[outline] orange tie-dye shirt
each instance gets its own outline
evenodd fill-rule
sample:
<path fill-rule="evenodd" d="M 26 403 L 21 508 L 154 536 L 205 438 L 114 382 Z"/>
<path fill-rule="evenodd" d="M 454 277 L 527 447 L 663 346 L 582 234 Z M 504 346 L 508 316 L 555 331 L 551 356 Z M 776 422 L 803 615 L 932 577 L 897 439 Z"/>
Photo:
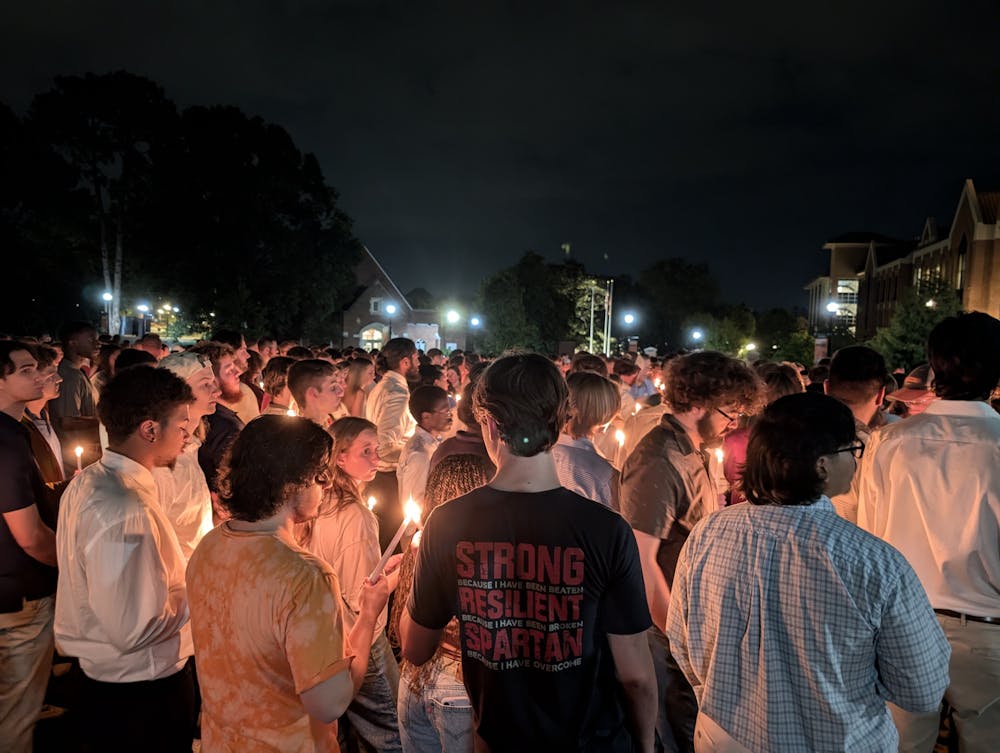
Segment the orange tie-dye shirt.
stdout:
<path fill-rule="evenodd" d="M 328 753 L 338 750 L 335 725 L 323 725 L 310 719 L 298 695 L 350 667 L 350 657 L 345 657 L 340 587 L 329 565 L 300 548 L 286 532 L 237 532 L 225 524 L 204 536 L 190 560 L 186 575 L 198 676 L 203 698 L 202 741 L 205 753 Z"/>

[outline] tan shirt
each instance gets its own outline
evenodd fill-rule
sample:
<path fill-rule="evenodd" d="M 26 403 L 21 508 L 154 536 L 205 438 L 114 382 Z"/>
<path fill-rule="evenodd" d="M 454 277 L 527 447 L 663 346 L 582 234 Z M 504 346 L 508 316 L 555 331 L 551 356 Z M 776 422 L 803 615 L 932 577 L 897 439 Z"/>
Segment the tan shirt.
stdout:
<path fill-rule="evenodd" d="M 187 572 L 198 675 L 203 698 L 202 737 L 204 750 L 228 753 L 305 753 L 337 751 L 335 725 L 312 724 L 298 695 L 350 667 L 349 657 L 345 657 L 340 591 L 336 576 L 327 565 L 298 546 L 286 532 L 241 532 L 224 524 L 206 535 L 192 557 Z"/>

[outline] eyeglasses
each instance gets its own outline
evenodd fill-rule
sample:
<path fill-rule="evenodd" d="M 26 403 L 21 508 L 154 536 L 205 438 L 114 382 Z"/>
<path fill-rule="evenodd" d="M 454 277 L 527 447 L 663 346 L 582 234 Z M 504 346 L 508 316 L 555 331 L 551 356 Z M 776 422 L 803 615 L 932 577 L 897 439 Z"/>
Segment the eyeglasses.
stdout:
<path fill-rule="evenodd" d="M 865 444 L 859 440 L 858 444 L 836 450 L 832 454 L 842 453 L 843 452 L 849 452 L 857 459 L 862 459 L 864 452 Z"/>
<path fill-rule="evenodd" d="M 743 414 L 739 413 L 732 415 L 724 411 L 720 408 L 714 409 L 721 415 L 726 418 L 728 423 L 733 423 L 739 421 Z"/>

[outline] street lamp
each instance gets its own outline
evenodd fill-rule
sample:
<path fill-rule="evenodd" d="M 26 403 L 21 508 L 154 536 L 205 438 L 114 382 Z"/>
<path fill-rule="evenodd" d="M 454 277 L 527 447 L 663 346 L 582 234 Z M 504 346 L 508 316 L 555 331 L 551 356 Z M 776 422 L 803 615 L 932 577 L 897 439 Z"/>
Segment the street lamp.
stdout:
<path fill-rule="evenodd" d="M 101 295 L 102 299 L 105 303 L 106 325 L 106 330 L 110 333 L 111 323 L 111 303 L 113 299 L 112 292 L 106 291 Z"/>
<path fill-rule="evenodd" d="M 470 320 L 470 326 L 473 327 L 479 327 L 481 323 L 481 321 L 479 317 L 473 316 Z"/>
<path fill-rule="evenodd" d="M 385 307 L 385 311 L 387 315 L 388 319 L 388 339 L 392 339 L 392 318 L 397 311 L 397 306 L 393 303 L 388 303 Z"/>
<path fill-rule="evenodd" d="M 693 329 L 690 334 L 692 340 L 699 342 L 703 339 L 704 335 L 700 329 Z"/>
<path fill-rule="evenodd" d="M 745 346 L 745 349 L 749 352 L 755 351 L 757 347 L 755 343 L 751 342 Z"/>
<path fill-rule="evenodd" d="M 635 316 L 631 313 L 626 313 L 623 318 L 626 325 L 632 325 L 635 320 Z"/>
<path fill-rule="evenodd" d="M 455 324 L 459 321 L 460 317 L 459 313 L 453 309 L 446 312 L 446 319 L 449 324 Z"/>

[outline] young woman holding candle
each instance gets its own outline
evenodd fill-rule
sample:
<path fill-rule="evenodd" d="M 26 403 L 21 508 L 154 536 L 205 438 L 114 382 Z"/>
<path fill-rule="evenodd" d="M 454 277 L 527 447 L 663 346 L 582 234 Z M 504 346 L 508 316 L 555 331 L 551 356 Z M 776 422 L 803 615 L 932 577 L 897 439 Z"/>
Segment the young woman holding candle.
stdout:
<path fill-rule="evenodd" d="M 332 457 L 332 483 L 325 493 L 316 518 L 299 528 L 299 541 L 304 547 L 327 562 L 336 573 L 346 606 L 345 621 L 349 630 L 360 611 L 360 596 L 364 581 L 380 561 L 378 521 L 362 494 L 362 489 L 376 474 L 378 459 L 378 439 L 375 425 L 361 418 L 345 417 L 334 422 L 328 430 L 334 438 Z M 401 751 L 396 708 L 399 680 L 399 669 L 385 634 L 388 610 L 383 610 L 376 623 L 367 672 L 363 685 L 342 719 L 342 736 L 353 734 L 378 751 Z M 385 570 L 390 592 L 397 586 L 400 554 L 389 558 Z"/>

